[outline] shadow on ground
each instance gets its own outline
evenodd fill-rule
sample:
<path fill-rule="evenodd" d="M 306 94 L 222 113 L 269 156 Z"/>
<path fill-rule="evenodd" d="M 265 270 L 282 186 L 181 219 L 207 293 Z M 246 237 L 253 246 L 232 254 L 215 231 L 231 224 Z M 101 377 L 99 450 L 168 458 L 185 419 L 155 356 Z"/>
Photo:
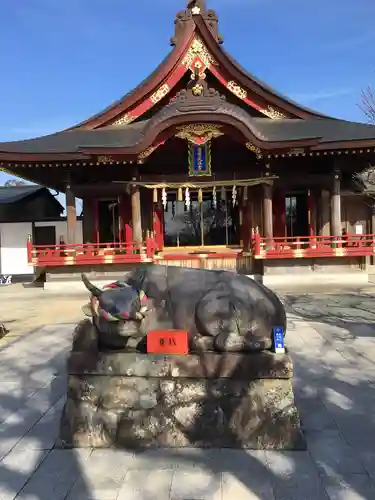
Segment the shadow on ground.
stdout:
<path fill-rule="evenodd" d="M 68 325 L 45 328 L 0 349 L 0 374 L 2 382 L 0 389 L 0 499 L 60 500 L 127 499 L 150 500 L 167 498 L 182 499 L 243 498 L 265 500 L 310 500 L 345 499 L 345 492 L 355 492 L 358 499 L 373 500 L 375 496 L 373 481 L 375 477 L 375 393 L 374 388 L 375 372 L 371 354 L 364 359 L 350 343 L 354 351 L 348 353 L 343 344 L 363 338 L 368 349 L 373 337 L 357 333 L 358 324 L 371 327 L 372 309 L 363 308 L 363 300 L 372 303 L 372 297 L 346 294 L 341 302 L 341 296 L 287 296 L 290 321 L 288 341 L 295 364 L 295 392 L 308 442 L 308 452 L 290 452 L 227 450 L 152 450 L 137 454 L 120 450 L 53 450 L 57 436 L 61 412 L 65 396 L 65 360 L 73 328 Z M 199 429 L 199 418 L 193 425 Z"/>

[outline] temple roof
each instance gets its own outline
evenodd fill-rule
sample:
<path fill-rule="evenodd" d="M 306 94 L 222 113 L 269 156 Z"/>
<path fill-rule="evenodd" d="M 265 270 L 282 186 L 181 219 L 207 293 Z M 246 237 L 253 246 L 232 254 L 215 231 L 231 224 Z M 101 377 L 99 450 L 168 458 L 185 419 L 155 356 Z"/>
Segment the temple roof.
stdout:
<path fill-rule="evenodd" d="M 61 213 L 63 210 L 62 206 L 46 187 L 38 185 L 18 185 L 16 186 L 0 186 L 0 205 L 17 203 L 30 197 L 39 194 L 44 193 L 50 197 L 61 209 Z"/>
<path fill-rule="evenodd" d="M 216 121 L 239 129 L 245 139 L 264 149 L 292 148 L 296 145 L 319 149 L 325 148 L 375 147 L 375 126 L 335 119 L 304 107 L 283 96 L 248 72 L 222 48 L 222 38 L 218 31 L 218 19 L 214 11 L 207 9 L 205 0 L 189 0 L 186 9 L 178 13 L 175 22 L 175 33 L 172 41 L 173 49 L 155 71 L 138 86 L 103 111 L 74 127 L 64 131 L 38 138 L 13 142 L 0 143 L 0 160 L 14 163 L 25 161 L 35 162 L 42 161 L 48 156 L 67 154 L 77 154 L 77 159 L 82 159 L 88 151 L 101 148 L 113 151 L 108 154 L 116 154 L 121 148 L 121 154 L 138 154 L 151 146 L 159 134 L 186 119 L 187 123 Z M 216 80 L 215 88 L 210 89 L 182 104 L 186 96 L 182 95 L 181 86 L 186 88 L 186 73 L 197 82 L 206 81 L 206 74 L 210 72 L 211 82 Z M 224 92 L 227 96 L 218 98 L 217 93 Z"/>
<path fill-rule="evenodd" d="M 6 152 L 31 154 L 44 153 L 74 153 L 87 148 L 132 148 L 143 143 L 152 120 L 145 120 L 128 125 L 103 127 L 95 130 L 75 129 L 33 139 L 4 143 L 0 143 L 0 155 Z M 271 120 L 267 118 L 254 118 L 248 115 L 248 121 L 255 136 L 258 140 L 264 143 L 278 143 L 314 139 L 320 144 L 327 144 L 336 142 L 375 140 L 375 126 L 340 120 L 311 119 L 309 120 L 289 119 Z"/>

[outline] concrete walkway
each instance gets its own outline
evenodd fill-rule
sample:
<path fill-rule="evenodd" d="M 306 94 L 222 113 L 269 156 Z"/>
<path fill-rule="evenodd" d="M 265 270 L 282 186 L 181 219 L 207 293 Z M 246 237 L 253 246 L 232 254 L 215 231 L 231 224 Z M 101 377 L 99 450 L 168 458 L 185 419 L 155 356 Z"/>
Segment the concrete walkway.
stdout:
<path fill-rule="evenodd" d="M 375 500 L 375 364 L 375 332 L 373 325 L 375 300 L 372 295 L 349 294 L 309 295 L 288 294 L 286 298 L 289 314 L 288 344 L 294 357 L 296 371 L 295 390 L 308 441 L 308 452 L 294 452 L 211 450 L 152 451 L 136 454 L 119 451 L 62 450 L 54 449 L 65 390 L 64 364 L 74 325 L 64 324 L 41 328 L 26 336 L 18 337 L 0 347 L 0 500 L 22 499 L 26 500 L 217 500 Z"/>

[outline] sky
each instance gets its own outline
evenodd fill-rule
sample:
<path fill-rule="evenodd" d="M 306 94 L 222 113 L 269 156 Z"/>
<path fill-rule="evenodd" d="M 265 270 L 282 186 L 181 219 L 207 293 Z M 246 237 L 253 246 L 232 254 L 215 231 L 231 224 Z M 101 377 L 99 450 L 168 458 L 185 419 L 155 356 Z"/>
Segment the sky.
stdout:
<path fill-rule="evenodd" d="M 19 140 L 55 132 L 80 122 L 103 109 L 134 87 L 154 69 L 170 50 L 169 40 L 173 33 L 175 14 L 185 8 L 186 0 L 138 0 L 134 2 L 122 0 L 0 0 L 0 141 Z M 220 30 L 224 37 L 225 48 L 249 71 L 282 93 L 307 106 L 329 115 L 355 121 L 366 121 L 358 105 L 362 88 L 375 83 L 375 0 L 207 0 L 208 7 L 216 10 L 220 20 Z M 10 177 L 0 173 L 0 185 Z"/>

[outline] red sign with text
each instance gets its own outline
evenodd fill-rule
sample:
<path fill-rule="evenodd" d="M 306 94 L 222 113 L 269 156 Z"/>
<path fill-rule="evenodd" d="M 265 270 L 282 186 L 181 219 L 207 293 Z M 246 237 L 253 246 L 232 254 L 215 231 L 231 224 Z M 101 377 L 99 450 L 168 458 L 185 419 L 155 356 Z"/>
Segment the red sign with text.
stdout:
<path fill-rule="evenodd" d="M 165 329 L 161 330 L 153 330 L 148 332 L 147 337 L 147 352 L 151 354 L 176 354 L 187 355 L 189 351 L 188 332 L 181 330 L 170 330 Z"/>

